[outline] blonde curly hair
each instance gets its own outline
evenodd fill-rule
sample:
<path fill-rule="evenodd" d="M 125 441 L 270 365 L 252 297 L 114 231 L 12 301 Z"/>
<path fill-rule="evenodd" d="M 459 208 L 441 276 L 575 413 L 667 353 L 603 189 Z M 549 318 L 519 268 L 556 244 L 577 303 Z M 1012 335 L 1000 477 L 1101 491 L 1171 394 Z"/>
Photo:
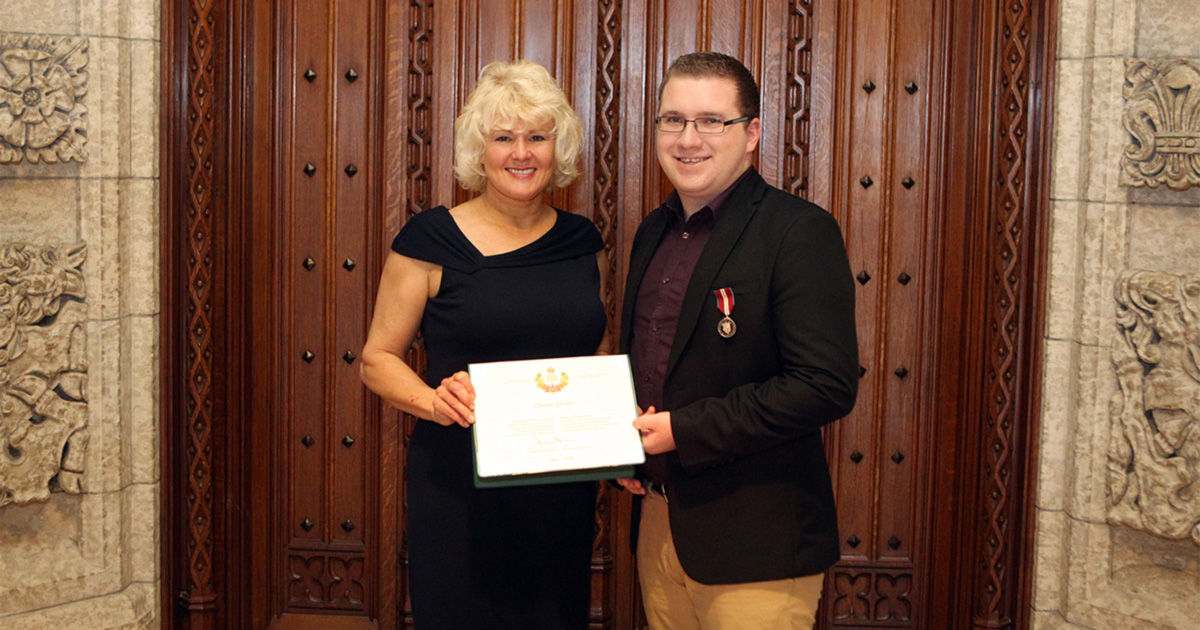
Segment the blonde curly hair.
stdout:
<path fill-rule="evenodd" d="M 537 63 L 522 60 L 514 62 L 492 62 L 482 69 L 478 83 L 455 122 L 455 147 L 454 172 L 461 185 L 468 190 L 478 192 L 486 187 L 486 177 L 482 162 L 489 134 L 497 129 L 510 128 L 519 120 L 534 126 L 550 125 L 555 142 L 555 165 L 549 188 L 560 188 L 569 185 L 579 174 L 578 161 L 582 146 L 582 124 L 563 93 L 547 70 Z"/>

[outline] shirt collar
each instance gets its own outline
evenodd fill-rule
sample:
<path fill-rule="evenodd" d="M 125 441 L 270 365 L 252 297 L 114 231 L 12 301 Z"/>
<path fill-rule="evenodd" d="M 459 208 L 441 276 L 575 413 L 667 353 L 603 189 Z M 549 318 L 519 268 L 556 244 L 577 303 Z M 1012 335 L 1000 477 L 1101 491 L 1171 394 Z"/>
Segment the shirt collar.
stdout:
<path fill-rule="evenodd" d="M 725 208 L 729 199 L 742 182 L 746 180 L 755 169 L 752 165 L 728 187 L 712 199 L 695 214 L 700 214 L 706 211 L 711 213 L 714 222 L 719 219 Z M 686 216 L 678 192 L 673 190 L 663 204 L 671 218 L 686 223 Z"/>

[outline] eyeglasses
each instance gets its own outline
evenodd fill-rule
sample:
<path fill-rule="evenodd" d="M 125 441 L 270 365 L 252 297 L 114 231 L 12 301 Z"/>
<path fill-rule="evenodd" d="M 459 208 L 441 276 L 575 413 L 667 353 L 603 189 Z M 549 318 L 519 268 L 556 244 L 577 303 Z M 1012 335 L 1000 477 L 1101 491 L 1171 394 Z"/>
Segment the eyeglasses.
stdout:
<path fill-rule="evenodd" d="M 749 115 L 726 121 L 719 117 L 708 116 L 695 119 L 686 119 L 680 116 L 672 115 L 655 117 L 656 128 L 663 133 L 682 133 L 689 122 L 693 124 L 698 134 L 722 134 L 727 126 L 752 120 Z"/>

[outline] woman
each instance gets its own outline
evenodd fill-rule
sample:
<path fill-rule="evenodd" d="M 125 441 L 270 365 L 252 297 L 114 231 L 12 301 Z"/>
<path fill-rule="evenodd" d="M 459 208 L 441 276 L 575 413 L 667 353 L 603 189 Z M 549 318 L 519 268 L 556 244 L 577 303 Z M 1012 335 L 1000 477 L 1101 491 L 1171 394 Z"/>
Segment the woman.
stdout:
<path fill-rule="evenodd" d="M 500 628 L 581 630 L 587 626 L 595 483 L 579 483 L 479 490 L 473 487 L 471 426 L 474 391 L 464 370 L 469 363 L 595 354 L 605 341 L 606 317 L 601 298 L 602 239 L 590 220 L 552 208 L 543 200 L 547 188 L 567 186 L 576 176 L 583 126 L 548 72 L 536 63 L 489 63 L 455 125 L 455 173 L 462 186 L 480 195 L 451 209 L 436 207 L 411 218 L 395 239 L 382 276 L 373 322 L 362 355 L 362 381 L 389 403 L 419 418 L 408 452 L 408 541 L 412 602 L 416 626 L 422 630 Z M 429 364 L 424 383 L 402 360 L 420 330 Z"/>

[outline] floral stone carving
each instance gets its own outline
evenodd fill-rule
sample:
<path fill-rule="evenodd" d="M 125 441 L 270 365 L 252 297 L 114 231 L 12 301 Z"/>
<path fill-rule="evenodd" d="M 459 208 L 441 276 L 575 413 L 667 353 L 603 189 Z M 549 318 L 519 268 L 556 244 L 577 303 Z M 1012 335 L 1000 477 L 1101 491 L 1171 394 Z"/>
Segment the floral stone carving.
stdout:
<path fill-rule="evenodd" d="M 81 267 L 86 257 L 86 245 L 76 244 L 44 247 L 22 244 L 0 244 L 0 505 L 48 499 L 52 490 L 81 493 L 88 434 L 86 427 L 86 328 L 85 285 Z"/>
<path fill-rule="evenodd" d="M 88 62 L 88 38 L 80 37 L 0 33 L 0 164 L 21 162 L 22 157 L 31 163 L 48 162 L 86 161 L 86 107 L 81 101 L 87 92 L 88 74 L 84 69 Z"/>
<path fill-rule="evenodd" d="M 1200 67 L 1186 59 L 1151 60 L 1127 59 L 1124 92 L 1126 102 L 1123 125 L 1133 138 L 1122 155 L 1122 184 L 1136 187 L 1157 187 L 1162 184 L 1178 191 L 1200 184 Z"/>
<path fill-rule="evenodd" d="M 1111 350 L 1119 387 L 1109 406 L 1113 424 L 1108 456 L 1109 521 L 1170 539 L 1190 538 L 1200 546 L 1200 354 L 1200 274 L 1176 275 L 1162 272 L 1128 271 L 1117 280 L 1115 291 L 1118 334 Z"/>

